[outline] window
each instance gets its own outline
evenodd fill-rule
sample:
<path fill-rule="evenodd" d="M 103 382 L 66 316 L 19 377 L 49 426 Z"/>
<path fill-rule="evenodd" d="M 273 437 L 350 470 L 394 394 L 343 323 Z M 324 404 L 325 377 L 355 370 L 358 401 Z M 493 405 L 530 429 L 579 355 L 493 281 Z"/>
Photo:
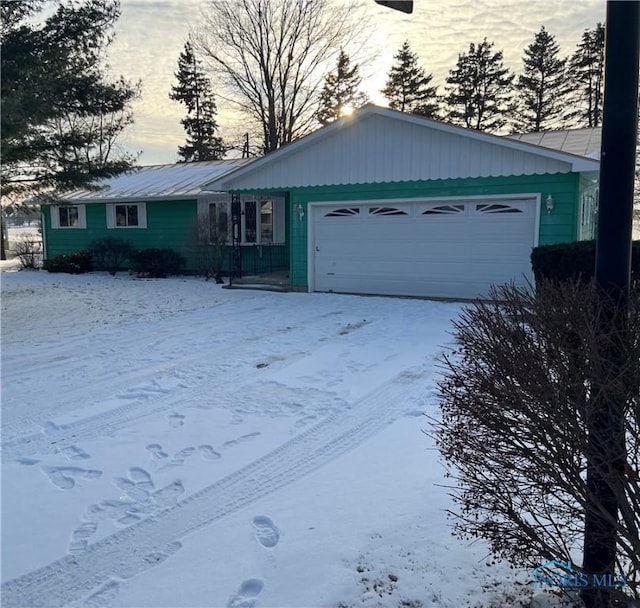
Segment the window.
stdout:
<path fill-rule="evenodd" d="M 223 202 L 221 203 L 213 203 L 209 204 L 209 237 L 211 242 L 216 243 L 223 243 L 229 240 L 230 222 L 229 223 L 228 203 Z"/>
<path fill-rule="evenodd" d="M 464 213 L 465 206 L 461 204 L 453 204 L 449 205 L 440 205 L 431 207 L 425 211 L 423 211 L 422 215 L 447 215 Z"/>
<path fill-rule="evenodd" d="M 356 207 L 352 208 L 344 208 L 332 210 L 324 214 L 325 217 L 343 217 L 356 216 L 360 214 L 360 209 Z"/>
<path fill-rule="evenodd" d="M 273 201 L 260 201 L 260 226 L 261 231 L 260 238 L 261 242 L 273 242 L 273 228 L 274 224 L 273 219 Z"/>
<path fill-rule="evenodd" d="M 275 197 L 271 199 L 240 200 L 240 243 L 249 245 L 254 244 L 283 243 L 285 231 L 285 202 L 283 198 Z M 199 202 L 199 214 L 206 214 L 208 210 L 210 240 L 215 243 L 218 238 L 223 238 L 230 245 L 232 241 L 232 222 L 231 203 L 230 199 L 211 202 L 205 200 Z"/>
<path fill-rule="evenodd" d="M 68 228 L 86 228 L 86 220 L 85 205 L 66 205 L 64 206 L 53 206 L 51 209 L 51 224 L 53 229 Z"/>
<path fill-rule="evenodd" d="M 115 205 L 116 223 L 116 227 L 138 227 L 138 209 L 137 205 Z"/>
<path fill-rule="evenodd" d="M 106 208 L 107 212 L 107 228 L 113 229 L 128 228 L 147 228 L 146 215 L 146 203 L 116 203 L 114 204 L 107 204 Z"/>
<path fill-rule="evenodd" d="M 390 207 L 373 207 L 369 209 L 369 214 L 372 215 L 398 216 L 405 216 L 408 214 L 404 211 L 396 208 Z"/>
<path fill-rule="evenodd" d="M 480 213 L 522 213 L 524 212 L 520 209 L 512 206 L 508 204 L 501 204 L 495 203 L 491 204 L 476 204 L 476 211 Z"/>

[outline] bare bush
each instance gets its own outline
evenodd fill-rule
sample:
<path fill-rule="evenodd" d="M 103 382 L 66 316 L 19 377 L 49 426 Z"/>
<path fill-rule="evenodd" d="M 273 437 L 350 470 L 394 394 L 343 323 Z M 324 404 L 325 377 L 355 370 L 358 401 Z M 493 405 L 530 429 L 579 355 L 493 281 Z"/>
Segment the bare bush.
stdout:
<path fill-rule="evenodd" d="M 562 284 L 558 286 L 542 285 L 536 294 L 510 286 L 494 291 L 494 302 L 478 302 L 465 309 L 454 325 L 455 349 L 443 357 L 439 396 L 442 417 L 433 421 L 435 439 L 447 465 L 455 508 L 450 511 L 456 536 L 486 538 L 494 554 L 520 566 L 535 567 L 548 560 L 576 561 L 583 552 L 582 541 L 586 511 L 589 507 L 586 477 L 589 433 L 588 427 L 597 400 L 612 395 L 625 395 L 618 403 L 623 411 L 624 429 L 623 452 L 613 456 L 615 465 L 605 472 L 606 483 L 615 491 L 619 512 L 613 522 L 617 535 L 617 568 L 637 597 L 640 568 L 640 484 L 637 473 L 640 467 L 640 296 L 632 293 L 628 309 L 603 332 L 602 315 L 610 315 L 612 309 L 593 285 Z M 622 365 L 611 367 L 602 354 L 616 352 Z M 601 517 L 608 516 L 606 505 L 598 506 Z"/>
<path fill-rule="evenodd" d="M 214 278 L 216 283 L 223 284 L 222 275 L 225 247 L 227 240 L 227 219 L 221 222 L 219 217 L 210 218 L 207 214 L 199 214 L 192 224 L 188 240 L 190 245 L 190 249 L 194 252 L 197 271 L 208 280 Z"/>
<path fill-rule="evenodd" d="M 21 269 L 37 269 L 40 267 L 42 252 L 42 243 L 39 237 L 31 235 L 21 235 L 16 241 L 11 250 L 19 260 Z"/>

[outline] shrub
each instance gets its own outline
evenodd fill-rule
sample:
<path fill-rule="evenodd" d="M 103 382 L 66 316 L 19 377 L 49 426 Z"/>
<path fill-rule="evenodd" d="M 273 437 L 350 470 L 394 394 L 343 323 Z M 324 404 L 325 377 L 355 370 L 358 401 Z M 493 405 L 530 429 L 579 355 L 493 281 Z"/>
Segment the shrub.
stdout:
<path fill-rule="evenodd" d="M 628 309 L 617 308 L 590 283 L 566 282 L 558 284 L 542 282 L 536 294 L 510 286 L 497 289 L 494 302 L 478 302 L 465 309 L 453 325 L 454 349 L 442 358 L 443 377 L 437 385 L 442 417 L 433 421 L 437 445 L 446 462 L 454 506 L 451 512 L 455 533 L 465 538 L 476 537 L 487 539 L 494 554 L 517 565 L 535 567 L 548 560 L 569 561 L 581 551 L 585 516 L 609 509 L 608 503 L 590 504 L 586 473 L 588 461 L 604 463 L 599 471 L 603 483 L 615 493 L 620 515 L 615 522 L 618 568 L 632 587 L 640 579 L 640 535 L 638 525 L 640 500 L 640 293 L 630 295 Z M 598 420 L 600 433 L 594 431 L 594 420 Z"/>
<path fill-rule="evenodd" d="M 582 282 L 588 282 L 593 278 L 595 270 L 596 248 L 596 242 L 592 240 L 569 243 L 565 243 L 536 247 L 532 252 L 531 257 L 532 267 L 536 282 L 540 283 L 544 279 L 556 282 L 557 281 L 578 280 Z M 632 280 L 640 280 L 640 241 L 634 241 L 632 245 Z"/>
<path fill-rule="evenodd" d="M 78 251 L 70 254 L 60 255 L 50 260 L 45 260 L 42 267 L 49 272 L 55 272 L 77 274 L 88 272 L 92 270 L 92 261 L 91 254 L 87 251 Z"/>
<path fill-rule="evenodd" d="M 185 265 L 186 261 L 183 256 L 171 249 L 151 248 L 132 253 L 133 269 L 140 277 L 163 278 L 169 275 L 179 274 Z"/>
<path fill-rule="evenodd" d="M 40 239 L 29 236 L 23 236 L 13 245 L 13 251 L 18 259 L 19 260 L 21 269 L 38 269 L 42 251 L 42 243 Z"/>
<path fill-rule="evenodd" d="M 114 237 L 104 237 L 95 240 L 90 244 L 89 249 L 92 259 L 94 267 L 99 269 L 106 270 L 113 274 L 125 267 L 125 262 L 132 259 L 135 249 L 132 244 L 128 241 Z"/>

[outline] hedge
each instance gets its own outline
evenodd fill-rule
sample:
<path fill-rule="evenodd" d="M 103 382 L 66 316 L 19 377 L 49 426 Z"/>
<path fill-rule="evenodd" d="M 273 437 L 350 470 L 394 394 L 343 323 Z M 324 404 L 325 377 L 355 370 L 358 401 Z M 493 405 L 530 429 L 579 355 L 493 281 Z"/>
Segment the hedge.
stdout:
<path fill-rule="evenodd" d="M 564 243 L 537 247 L 533 249 L 531 256 L 532 267 L 535 279 L 538 283 L 545 279 L 553 281 L 565 281 L 571 279 L 587 282 L 593 278 L 595 272 L 596 244 L 594 240 L 569 243 Z M 640 281 L 640 241 L 633 241 L 632 246 L 632 260 L 631 269 L 632 281 Z"/>

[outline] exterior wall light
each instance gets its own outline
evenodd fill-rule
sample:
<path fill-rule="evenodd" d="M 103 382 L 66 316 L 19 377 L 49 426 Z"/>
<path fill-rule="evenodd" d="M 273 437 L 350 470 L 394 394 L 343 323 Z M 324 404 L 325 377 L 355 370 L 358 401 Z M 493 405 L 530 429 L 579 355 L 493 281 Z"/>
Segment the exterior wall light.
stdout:
<path fill-rule="evenodd" d="M 550 214 L 554 208 L 554 200 L 551 194 L 548 194 L 547 198 L 546 199 L 546 209 L 548 214 Z"/>
<path fill-rule="evenodd" d="M 303 205 L 299 203 L 296 207 L 296 211 L 298 216 L 299 221 L 303 221 L 305 214 L 305 210 Z"/>

